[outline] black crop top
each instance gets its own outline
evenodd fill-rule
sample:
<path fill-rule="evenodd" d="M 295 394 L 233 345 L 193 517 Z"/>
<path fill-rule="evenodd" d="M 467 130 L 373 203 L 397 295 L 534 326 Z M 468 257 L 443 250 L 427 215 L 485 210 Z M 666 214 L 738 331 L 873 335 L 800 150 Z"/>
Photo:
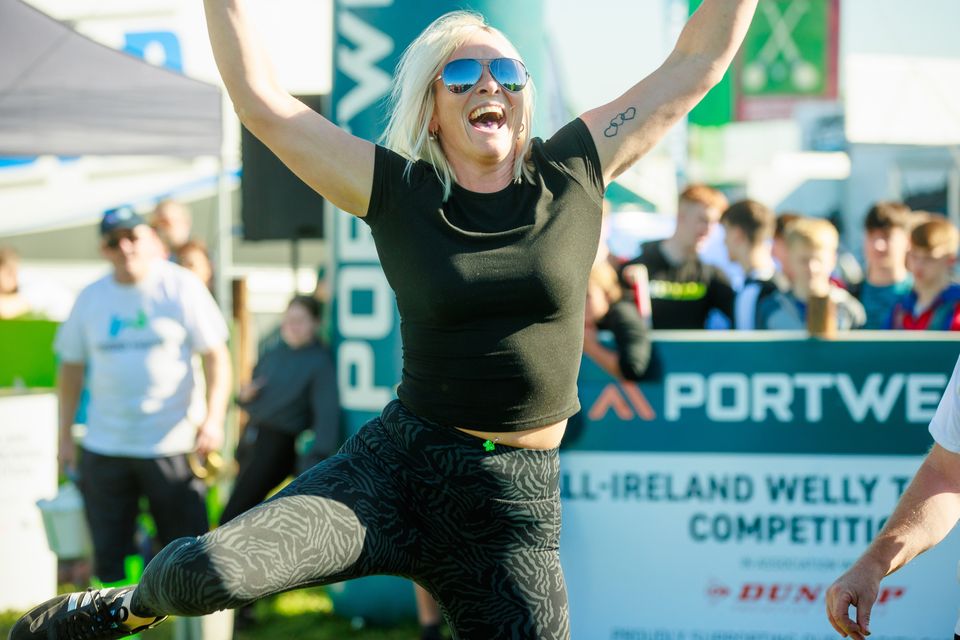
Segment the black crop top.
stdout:
<path fill-rule="evenodd" d="M 369 224 L 386 278 L 396 294 L 401 323 L 403 369 L 397 397 L 420 417 L 445 425 L 491 431 L 516 431 L 556 423 L 579 411 L 576 383 L 581 355 L 587 278 L 599 241 L 603 187 L 599 157 L 586 125 L 578 118 L 560 129 L 549 141 L 533 140 L 531 157 L 534 182 L 513 183 L 497 193 L 475 193 L 454 185 L 449 199 L 443 203 L 443 187 L 431 165 L 419 160 L 405 177 L 406 159 L 382 147 L 376 147 L 373 187 L 365 221 Z"/>

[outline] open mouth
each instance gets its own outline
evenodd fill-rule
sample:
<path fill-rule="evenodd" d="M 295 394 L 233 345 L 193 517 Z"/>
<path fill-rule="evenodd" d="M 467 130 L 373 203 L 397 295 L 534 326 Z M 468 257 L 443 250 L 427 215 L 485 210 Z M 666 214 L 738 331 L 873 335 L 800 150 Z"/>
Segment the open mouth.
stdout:
<path fill-rule="evenodd" d="M 506 123 L 506 116 L 502 107 L 498 105 L 483 105 L 470 112 L 468 119 L 471 125 L 477 129 L 487 131 L 499 129 Z"/>

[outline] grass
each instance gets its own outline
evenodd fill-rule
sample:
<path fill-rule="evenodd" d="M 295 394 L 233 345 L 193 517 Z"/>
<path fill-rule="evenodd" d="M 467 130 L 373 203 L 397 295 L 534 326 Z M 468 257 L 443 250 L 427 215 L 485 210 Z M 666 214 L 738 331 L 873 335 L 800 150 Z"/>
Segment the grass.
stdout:
<path fill-rule="evenodd" d="M 348 620 L 334 614 L 331 600 L 323 588 L 312 588 L 282 594 L 257 602 L 256 609 L 259 623 L 251 629 L 236 630 L 234 640 L 416 640 L 419 636 L 418 626 L 412 621 L 392 627 L 359 627 Z M 139 636 L 144 640 L 172 640 L 174 626 L 168 622 Z M 0 613 L 0 638 L 5 638 L 20 614 L 12 612 Z"/>

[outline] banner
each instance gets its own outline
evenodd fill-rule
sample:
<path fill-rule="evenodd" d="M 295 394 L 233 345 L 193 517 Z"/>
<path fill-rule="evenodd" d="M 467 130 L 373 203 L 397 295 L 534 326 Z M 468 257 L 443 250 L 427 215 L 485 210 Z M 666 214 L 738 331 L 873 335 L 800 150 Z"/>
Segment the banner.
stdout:
<path fill-rule="evenodd" d="M 0 578 L 6 586 L 0 590 L 0 611 L 25 611 L 36 604 L 57 594 L 57 560 L 48 545 L 41 514 L 36 504 L 38 500 L 52 498 L 57 492 L 57 398 L 54 393 L 18 392 L 8 390 L 0 392 L 0 508 L 4 515 L 0 522 Z"/>
<path fill-rule="evenodd" d="M 838 637 L 825 618 L 825 589 L 859 556 L 883 525 L 932 442 L 926 429 L 960 352 L 960 342 L 949 338 L 899 342 L 856 338 L 830 342 L 805 339 L 720 339 L 702 332 L 682 340 L 656 340 L 654 371 L 638 385 L 618 384 L 585 359 L 580 380 L 582 415 L 572 425 L 562 458 L 563 530 L 561 552 L 571 603 L 572 637 L 586 639 L 822 639 Z M 960 603 L 957 570 L 960 537 L 956 534 L 884 581 L 871 626 L 880 638 L 949 638 Z"/>

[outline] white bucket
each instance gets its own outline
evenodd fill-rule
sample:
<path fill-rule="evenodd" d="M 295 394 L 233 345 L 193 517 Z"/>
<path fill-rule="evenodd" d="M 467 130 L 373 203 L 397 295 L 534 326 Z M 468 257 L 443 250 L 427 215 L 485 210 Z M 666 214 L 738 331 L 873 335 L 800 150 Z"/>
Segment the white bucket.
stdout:
<path fill-rule="evenodd" d="M 67 482 L 60 487 L 56 496 L 49 500 L 38 500 L 37 505 L 40 510 L 50 549 L 59 559 L 73 559 L 91 557 L 92 547 L 88 524 L 85 516 L 82 497 L 79 490 L 73 482 Z"/>

